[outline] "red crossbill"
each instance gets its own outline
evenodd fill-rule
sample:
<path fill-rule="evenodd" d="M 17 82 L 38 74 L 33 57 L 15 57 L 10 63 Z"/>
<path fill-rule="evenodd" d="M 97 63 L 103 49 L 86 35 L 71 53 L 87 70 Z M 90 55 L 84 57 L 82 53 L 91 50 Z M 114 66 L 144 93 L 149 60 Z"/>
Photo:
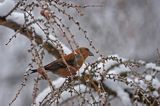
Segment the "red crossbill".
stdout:
<path fill-rule="evenodd" d="M 88 48 L 82 47 L 77 49 L 76 50 L 69 54 L 68 55 L 64 55 L 64 58 L 63 58 L 58 59 L 52 62 L 45 66 L 44 65 L 44 69 L 53 73 L 54 74 L 56 74 L 62 77 L 66 77 L 70 76 L 75 75 L 78 70 L 79 72 L 79 70 L 85 61 L 88 56 L 93 56 L 93 53 L 91 52 L 90 51 Z M 33 69 L 35 70 L 32 70 L 32 74 L 33 73 L 37 72 L 37 69 Z M 66 60 L 64 61 L 63 59 L 64 59 Z"/>

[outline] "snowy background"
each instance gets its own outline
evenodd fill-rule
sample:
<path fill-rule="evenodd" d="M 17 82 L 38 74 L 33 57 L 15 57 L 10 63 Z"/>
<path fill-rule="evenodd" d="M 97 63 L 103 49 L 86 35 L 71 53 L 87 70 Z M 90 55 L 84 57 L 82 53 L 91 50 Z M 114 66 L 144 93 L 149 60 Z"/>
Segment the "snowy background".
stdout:
<path fill-rule="evenodd" d="M 117 54 L 122 57 L 134 59 L 140 59 L 148 61 L 152 61 L 155 62 L 157 57 L 157 48 L 159 48 L 160 40 L 160 13 L 159 15 L 160 7 L 160 0 L 111 0 L 83 0 L 83 4 L 103 4 L 103 7 L 96 7 L 92 8 L 82 9 L 84 16 L 80 17 L 77 16 L 77 20 L 79 20 L 84 29 L 88 30 L 88 36 L 92 39 L 94 44 L 100 51 L 105 57 L 111 54 Z M 6 106 L 11 100 L 15 95 L 17 90 L 20 86 L 21 80 L 23 79 L 23 75 L 25 71 L 30 60 L 27 50 L 29 49 L 29 41 L 23 36 L 17 36 L 17 38 L 12 40 L 12 41 L 9 45 L 5 45 L 8 41 L 10 37 L 14 34 L 14 31 L 0 25 L 0 66 L 1 70 L 0 79 L 0 106 Z M 31 79 L 27 82 L 27 86 L 23 90 L 20 96 L 12 106 L 25 106 L 23 105 L 29 106 L 31 102 L 32 98 L 33 78 L 29 78 Z M 88 42 L 81 38 L 76 39 L 81 44 L 79 45 L 88 46 Z M 43 63 L 48 63 L 48 61 L 52 61 L 49 55 Z M 74 2 L 78 2 L 81 0 L 71 0 Z M 71 23 L 70 28 L 74 29 Z M 4 11 L 0 8 L 0 12 Z"/>

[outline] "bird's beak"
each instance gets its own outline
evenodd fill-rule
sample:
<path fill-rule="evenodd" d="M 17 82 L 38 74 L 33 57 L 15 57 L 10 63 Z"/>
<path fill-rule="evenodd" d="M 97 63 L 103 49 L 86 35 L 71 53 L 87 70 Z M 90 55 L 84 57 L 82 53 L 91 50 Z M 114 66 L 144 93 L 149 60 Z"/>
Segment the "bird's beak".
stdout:
<path fill-rule="evenodd" d="M 90 50 L 89 52 L 89 56 L 94 56 L 94 55 Z"/>

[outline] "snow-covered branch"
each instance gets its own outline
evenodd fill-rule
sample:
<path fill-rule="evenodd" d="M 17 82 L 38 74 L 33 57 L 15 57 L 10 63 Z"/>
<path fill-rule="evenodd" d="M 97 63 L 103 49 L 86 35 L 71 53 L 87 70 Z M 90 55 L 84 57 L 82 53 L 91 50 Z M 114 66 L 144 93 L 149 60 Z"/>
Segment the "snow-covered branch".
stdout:
<path fill-rule="evenodd" d="M 0 15 L 1 17 L 5 16 L 13 9 L 16 4 L 14 0 L 5 0 L 1 3 L 0 4 Z"/>
<path fill-rule="evenodd" d="M 142 102 L 143 100 L 148 104 L 152 104 L 154 101 L 154 105 L 157 105 L 159 102 L 155 99 L 160 96 L 158 91 L 160 88 L 160 82 L 156 77 L 155 75 L 143 74 L 145 75 L 136 72 L 129 67 L 130 66 L 125 66 L 126 61 L 128 61 L 127 65 L 128 64 L 132 63 L 132 64 L 137 62 L 134 61 L 128 60 L 120 57 L 116 55 L 111 55 L 113 56 L 108 56 L 107 60 L 104 61 L 106 62 L 101 62 L 100 63 L 101 59 L 97 60 L 100 62 L 97 65 L 97 70 L 91 75 L 93 79 L 85 79 L 85 83 L 81 80 L 80 79 L 79 86 L 83 86 L 83 87 L 88 89 L 92 89 L 91 92 L 95 92 L 93 93 L 99 92 L 96 88 L 96 87 L 102 90 L 103 89 L 99 88 L 100 84 L 104 90 L 102 94 L 104 93 L 108 93 L 110 95 L 118 97 L 122 101 L 123 105 L 128 106 L 130 106 L 134 103 L 130 102 L 134 99 L 137 99 L 137 101 Z M 68 91 L 69 89 L 64 91 L 60 94 L 58 103 L 62 103 L 67 100 L 69 100 L 76 95 L 79 96 L 79 94 L 84 93 L 84 91 L 79 91 L 77 87 L 77 85 L 73 85 L 73 90 L 77 91 L 78 93 L 71 95 Z M 45 101 L 50 97 L 44 99 L 44 97 L 50 93 L 50 89 L 48 88 L 47 88 L 38 96 L 37 100 L 37 104 L 39 103 L 43 104 L 41 99 L 38 98 L 43 98 L 43 102 L 45 99 Z M 82 67 L 80 71 L 88 71 L 87 74 L 92 73 L 95 67 L 95 66 L 90 65 L 92 66 L 87 69 Z M 136 63 L 141 65 L 137 67 L 144 67 L 144 70 L 149 69 L 148 64 L 150 64 L 151 63 L 142 64 L 140 61 Z M 58 79 L 58 80 L 53 81 L 53 84 L 58 83 L 62 79 Z M 140 98 L 138 99 L 133 96 L 137 95 Z M 92 103 L 93 103 L 93 99 L 89 99 L 92 100 L 87 102 Z M 91 86 L 93 81 L 94 81 L 95 86 Z M 64 100 L 63 98 L 63 94 L 66 94 Z M 156 67 L 151 67 L 154 69 L 159 66 L 154 66 Z M 118 60 L 122 61 L 119 63 L 116 61 Z M 53 104 L 54 104 L 58 101 L 54 101 Z M 96 95 L 96 96 L 94 98 L 99 97 Z M 85 84 L 90 83 L 90 85 Z M 59 86 L 59 88 L 61 87 L 63 86 Z M 88 92 L 88 90 L 85 91 Z M 87 73 L 83 74 L 84 75 Z"/>

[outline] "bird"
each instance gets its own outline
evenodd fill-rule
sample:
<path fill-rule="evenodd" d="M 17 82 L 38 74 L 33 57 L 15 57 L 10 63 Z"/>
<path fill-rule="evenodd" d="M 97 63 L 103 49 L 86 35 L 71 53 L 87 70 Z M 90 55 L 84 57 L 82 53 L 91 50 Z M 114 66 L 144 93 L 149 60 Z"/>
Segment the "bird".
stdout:
<path fill-rule="evenodd" d="M 65 78 L 68 77 L 77 75 L 76 74 L 78 70 L 79 72 L 79 70 L 85 61 L 88 56 L 94 56 L 94 55 L 88 48 L 84 47 L 81 47 L 75 50 L 71 53 L 67 55 L 64 55 L 63 58 L 60 58 L 44 66 L 44 69 L 47 71 L 53 72 L 52 73 Z M 31 73 L 35 73 L 38 72 L 38 69 L 33 69 Z"/>

